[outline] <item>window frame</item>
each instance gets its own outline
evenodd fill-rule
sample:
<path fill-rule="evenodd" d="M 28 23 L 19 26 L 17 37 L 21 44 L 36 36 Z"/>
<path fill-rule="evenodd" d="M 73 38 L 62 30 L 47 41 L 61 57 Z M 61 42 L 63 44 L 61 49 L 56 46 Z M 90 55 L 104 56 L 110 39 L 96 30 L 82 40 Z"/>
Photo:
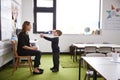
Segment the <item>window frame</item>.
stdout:
<path fill-rule="evenodd" d="M 1 28 L 1 0 L 0 1 L 0 41 L 2 38 L 1 34 L 2 35 L 1 31 L 2 33 Z"/>
<path fill-rule="evenodd" d="M 53 7 L 37 7 L 37 0 L 33 0 L 34 2 L 34 18 L 33 29 L 33 33 L 48 33 L 44 31 L 43 32 L 41 31 L 37 31 L 37 13 L 53 13 L 53 26 L 51 26 L 53 30 L 56 29 L 56 0 L 53 0 Z"/>
<path fill-rule="evenodd" d="M 37 31 L 37 14 L 38 12 L 49 13 L 53 13 L 53 26 L 52 27 L 54 31 L 56 28 L 56 21 L 57 23 L 56 19 L 57 21 L 56 16 L 56 10 L 57 2 L 56 1 L 58 0 L 53 0 L 53 7 L 37 7 L 37 0 L 33 0 L 34 2 L 34 18 L 33 29 L 33 33 L 43 33 L 47 34 L 49 32 L 42 31 L 44 32 L 40 31 Z M 102 0 L 98 0 L 100 1 L 99 6 L 99 18 L 98 25 L 98 29 L 101 29 L 101 24 L 102 20 L 101 22 L 102 17 L 101 19 L 102 15 L 101 16 L 102 12 Z"/>

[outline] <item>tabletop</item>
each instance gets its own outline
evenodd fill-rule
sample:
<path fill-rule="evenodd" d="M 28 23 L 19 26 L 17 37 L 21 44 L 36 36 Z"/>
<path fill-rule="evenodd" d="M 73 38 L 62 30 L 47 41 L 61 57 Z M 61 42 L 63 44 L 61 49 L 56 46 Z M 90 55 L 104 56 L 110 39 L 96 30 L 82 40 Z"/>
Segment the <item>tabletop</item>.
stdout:
<path fill-rule="evenodd" d="M 109 47 L 116 48 L 120 48 L 120 45 L 116 44 L 72 44 L 75 46 L 79 48 L 83 48 L 87 46 L 95 46 L 99 48 L 100 47 Z"/>
<path fill-rule="evenodd" d="M 120 62 L 116 63 L 111 61 L 112 59 L 112 57 L 82 57 L 90 66 L 91 64 L 91 68 L 92 67 L 99 73 L 107 80 L 119 80 L 120 78 Z"/>

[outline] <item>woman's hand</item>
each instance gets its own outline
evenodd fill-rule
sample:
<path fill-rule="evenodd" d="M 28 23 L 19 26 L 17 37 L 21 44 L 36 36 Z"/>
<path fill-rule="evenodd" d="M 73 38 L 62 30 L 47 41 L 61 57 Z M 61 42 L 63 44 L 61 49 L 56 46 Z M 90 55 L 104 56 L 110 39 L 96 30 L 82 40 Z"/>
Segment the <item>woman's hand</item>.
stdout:
<path fill-rule="evenodd" d="M 43 38 L 45 36 L 42 34 L 40 34 L 40 37 Z"/>
<path fill-rule="evenodd" d="M 33 49 L 31 50 L 38 50 L 38 48 L 34 46 L 30 47 Z"/>
<path fill-rule="evenodd" d="M 33 50 L 38 50 L 38 48 L 34 46 L 28 47 L 30 46 L 23 46 L 24 49 Z"/>

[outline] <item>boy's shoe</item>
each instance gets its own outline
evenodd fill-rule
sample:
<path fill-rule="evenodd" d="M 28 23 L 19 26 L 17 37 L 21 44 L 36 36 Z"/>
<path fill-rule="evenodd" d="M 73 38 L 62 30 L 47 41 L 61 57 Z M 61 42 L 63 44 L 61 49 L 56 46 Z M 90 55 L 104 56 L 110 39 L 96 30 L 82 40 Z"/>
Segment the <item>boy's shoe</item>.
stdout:
<path fill-rule="evenodd" d="M 49 69 L 52 70 L 55 68 L 53 67 L 51 68 Z"/>
<path fill-rule="evenodd" d="M 53 69 L 52 72 L 59 72 L 59 69 Z"/>

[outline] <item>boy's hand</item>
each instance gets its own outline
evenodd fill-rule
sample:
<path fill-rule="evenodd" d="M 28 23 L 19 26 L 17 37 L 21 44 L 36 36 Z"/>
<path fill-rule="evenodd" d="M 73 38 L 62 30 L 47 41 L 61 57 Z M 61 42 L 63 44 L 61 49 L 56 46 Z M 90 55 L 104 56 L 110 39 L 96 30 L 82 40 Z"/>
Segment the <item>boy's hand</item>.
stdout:
<path fill-rule="evenodd" d="M 40 34 L 40 37 L 43 38 L 45 36 L 42 34 Z"/>

